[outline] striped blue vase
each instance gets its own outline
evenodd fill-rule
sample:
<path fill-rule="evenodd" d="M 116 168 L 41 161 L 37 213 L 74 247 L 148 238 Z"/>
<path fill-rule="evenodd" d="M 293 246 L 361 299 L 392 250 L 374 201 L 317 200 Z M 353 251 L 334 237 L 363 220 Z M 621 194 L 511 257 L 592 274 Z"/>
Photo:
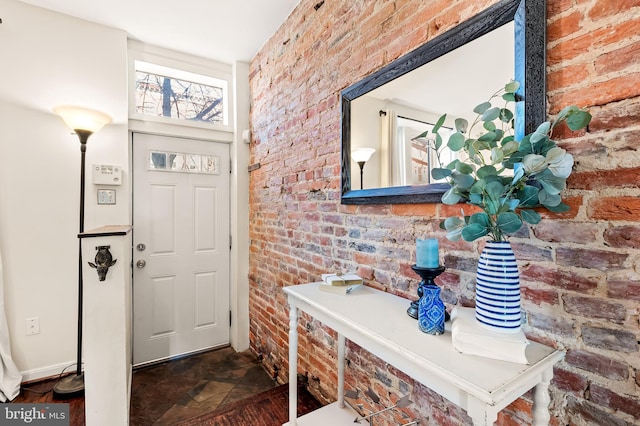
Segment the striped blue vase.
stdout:
<path fill-rule="evenodd" d="M 521 323 L 520 288 L 519 275 L 516 259 L 509 242 L 487 241 L 478 261 L 476 287 L 476 304 L 475 313 L 476 321 L 486 328 L 503 333 L 514 333 L 520 331 Z"/>

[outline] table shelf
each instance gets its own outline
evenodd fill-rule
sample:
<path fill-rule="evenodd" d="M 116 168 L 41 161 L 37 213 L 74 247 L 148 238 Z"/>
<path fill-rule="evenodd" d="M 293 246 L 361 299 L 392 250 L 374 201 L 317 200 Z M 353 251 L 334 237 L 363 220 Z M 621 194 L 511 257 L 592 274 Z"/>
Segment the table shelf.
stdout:
<path fill-rule="evenodd" d="M 290 307 L 289 353 L 290 387 L 296 386 L 297 364 L 297 322 L 298 310 L 303 311 L 338 332 L 338 403 L 343 402 L 344 384 L 344 351 L 345 339 L 349 339 L 371 353 L 387 362 L 467 411 L 476 425 L 491 425 L 497 418 L 497 413 L 531 388 L 536 387 L 534 410 L 534 426 L 548 424 L 549 417 L 548 408 L 549 401 L 548 386 L 553 374 L 553 365 L 562 359 L 564 352 L 531 341 L 526 352 L 529 364 L 520 364 L 462 354 L 453 347 L 449 324 L 443 335 L 436 336 L 423 333 L 419 330 L 415 320 L 406 314 L 409 300 L 365 286 L 348 295 L 341 295 L 319 291 L 319 283 L 310 283 L 284 288 Z M 295 412 L 290 409 L 290 425 L 296 426 Z M 290 393 L 290 404 L 295 404 L 296 393 Z"/>

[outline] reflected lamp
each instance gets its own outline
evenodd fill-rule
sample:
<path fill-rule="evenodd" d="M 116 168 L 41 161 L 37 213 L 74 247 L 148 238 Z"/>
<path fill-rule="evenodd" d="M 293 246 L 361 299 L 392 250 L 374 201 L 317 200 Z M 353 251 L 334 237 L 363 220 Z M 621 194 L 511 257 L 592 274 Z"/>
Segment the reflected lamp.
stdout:
<path fill-rule="evenodd" d="M 365 163 L 368 161 L 375 151 L 375 149 L 371 148 L 357 148 L 352 153 L 352 159 L 359 165 L 360 171 L 360 189 L 363 189 L 363 171 Z"/>

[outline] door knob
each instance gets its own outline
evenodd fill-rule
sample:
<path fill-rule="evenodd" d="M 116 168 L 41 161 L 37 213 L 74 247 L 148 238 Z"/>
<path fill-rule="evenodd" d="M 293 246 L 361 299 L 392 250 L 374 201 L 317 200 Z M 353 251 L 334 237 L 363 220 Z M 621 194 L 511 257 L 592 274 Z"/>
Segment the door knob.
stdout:
<path fill-rule="evenodd" d="M 146 261 L 141 259 L 137 261 L 136 266 L 141 269 L 145 267 L 146 265 Z"/>

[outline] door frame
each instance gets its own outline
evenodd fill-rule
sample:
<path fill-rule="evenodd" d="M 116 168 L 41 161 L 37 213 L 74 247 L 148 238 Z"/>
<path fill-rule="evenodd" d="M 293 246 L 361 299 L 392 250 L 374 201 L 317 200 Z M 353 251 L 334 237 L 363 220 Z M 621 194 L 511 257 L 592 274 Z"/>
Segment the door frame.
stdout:
<path fill-rule="evenodd" d="M 229 305 L 231 313 L 230 344 L 238 353 L 249 349 L 249 282 L 248 278 L 249 264 L 249 173 L 247 172 L 249 164 L 249 145 L 243 141 L 242 130 L 248 128 L 248 84 L 246 90 L 246 114 L 236 112 L 236 116 L 244 116 L 246 127 L 232 133 L 226 133 L 218 131 L 208 131 L 201 129 L 191 129 L 186 127 L 129 120 L 128 147 L 129 170 L 133 171 L 133 133 L 144 133 L 165 136 L 174 136 L 229 144 L 231 162 L 229 207 L 230 211 L 230 234 L 232 242 L 229 270 L 230 276 L 230 295 Z M 129 192 L 131 196 L 129 208 L 129 219 L 135 234 L 135 223 L 133 223 L 133 175 L 129 180 Z M 239 63 L 245 76 L 248 83 L 248 63 Z M 131 254 L 133 257 L 133 246 Z M 133 269 L 131 272 L 133 280 Z"/>

